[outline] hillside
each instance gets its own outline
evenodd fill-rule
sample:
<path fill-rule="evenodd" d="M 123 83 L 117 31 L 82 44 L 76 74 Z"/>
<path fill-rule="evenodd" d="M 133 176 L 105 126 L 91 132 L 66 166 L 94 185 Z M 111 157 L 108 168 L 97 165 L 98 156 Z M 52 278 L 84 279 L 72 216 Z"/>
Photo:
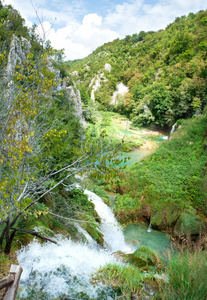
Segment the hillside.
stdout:
<path fill-rule="evenodd" d="M 179 124 L 179 128 L 174 132 L 169 140 L 163 143 L 155 153 L 148 157 L 140 164 L 139 162 L 135 163 L 127 169 L 126 179 L 119 184 L 120 193 L 117 197 L 115 209 L 118 219 L 123 222 L 135 221 L 139 220 L 150 221 L 153 227 L 173 233 L 174 236 L 186 236 L 190 233 L 195 236 L 199 235 L 200 229 L 205 231 L 204 222 L 207 223 L 207 208 L 206 201 L 207 197 L 206 156 L 206 138 L 207 118 L 198 116 Z"/>
<path fill-rule="evenodd" d="M 178 18 L 164 30 L 157 32 L 142 32 L 104 45 L 82 60 L 63 63 L 63 52 L 51 48 L 50 42 L 42 41 L 35 33 L 35 26 L 29 30 L 19 13 L 10 6 L 3 6 L 0 1 L 0 176 L 0 278 L 7 275 L 10 263 L 18 263 L 23 266 L 24 272 L 18 299 L 122 299 L 165 299 L 169 300 L 204 299 L 206 295 L 206 250 L 206 243 L 207 209 L 207 181 L 206 172 L 207 136 L 206 41 L 207 11 Z M 152 224 L 152 232 L 165 235 L 162 231 L 170 233 L 173 241 L 182 242 L 183 250 L 187 246 L 188 251 L 172 255 L 167 264 L 152 250 L 135 238 L 136 250 L 125 242 L 122 227 L 118 224 L 115 215 L 122 224 L 145 222 L 145 240 L 150 238 L 146 225 Z M 143 151 L 140 157 L 127 165 L 130 151 Z M 167 140 L 166 134 L 173 123 L 176 130 Z M 113 204 L 113 210 L 102 201 Z M 141 125 L 145 128 L 136 128 Z"/>
<path fill-rule="evenodd" d="M 99 104 L 99 108 L 117 112 L 125 115 L 131 119 L 134 125 L 143 125 L 156 124 L 160 126 L 171 126 L 177 119 L 190 117 L 197 111 L 201 111 L 207 103 L 207 87 L 206 83 L 207 73 L 206 69 L 207 25 L 207 11 L 201 11 L 196 14 L 190 13 L 189 15 L 178 18 L 164 30 L 156 32 L 144 32 L 136 33 L 121 40 L 118 39 L 112 42 L 105 44 L 97 49 L 90 55 L 84 59 L 65 63 L 69 73 L 73 73 L 73 78 L 77 82 L 85 105 L 94 106 L 90 99 L 92 89 L 94 94 L 95 102 Z M 128 87 L 128 93 L 123 96 L 120 94 L 116 97 L 116 101 L 112 101 L 112 96 L 120 82 Z"/>

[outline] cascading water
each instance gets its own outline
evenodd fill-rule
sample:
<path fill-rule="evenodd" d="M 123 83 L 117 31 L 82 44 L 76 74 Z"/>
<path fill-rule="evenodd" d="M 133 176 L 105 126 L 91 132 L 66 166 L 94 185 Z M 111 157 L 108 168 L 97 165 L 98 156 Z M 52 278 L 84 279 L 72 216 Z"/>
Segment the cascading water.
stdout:
<path fill-rule="evenodd" d="M 152 228 L 151 221 L 147 229 L 148 234 L 149 233 L 152 232 Z"/>
<path fill-rule="evenodd" d="M 173 125 L 170 132 L 170 137 L 172 135 L 176 128 L 177 124 L 177 122 L 174 124 Z"/>
<path fill-rule="evenodd" d="M 81 299 L 114 299 L 106 294 L 111 292 L 106 290 L 100 284 L 95 286 L 91 284 L 91 274 L 95 272 L 100 267 L 108 263 L 115 262 L 115 258 L 109 252 L 102 249 L 97 250 L 97 248 L 89 244 L 76 243 L 70 240 L 59 240 L 57 246 L 49 243 L 42 245 L 36 241 L 30 244 L 29 248 L 24 249 L 18 253 L 18 260 L 24 271 L 21 278 L 20 286 L 20 294 L 17 299 L 61 299 L 61 298 L 74 300 Z M 25 287 L 21 292 L 21 286 Z"/>
<path fill-rule="evenodd" d="M 101 231 L 104 235 L 104 240 L 106 244 L 111 250 L 113 252 L 120 250 L 121 251 L 126 253 L 135 251 L 135 249 L 133 249 L 126 244 L 121 226 L 119 225 L 111 209 L 103 202 L 101 198 L 94 193 L 87 190 L 85 190 L 84 193 L 87 194 L 88 198 L 93 202 L 95 206 L 95 210 L 96 210 L 101 219 L 101 223 L 100 228 Z"/>
<path fill-rule="evenodd" d="M 76 300 L 80 299 L 95 300 L 111 300 L 117 298 L 113 290 L 100 284 L 94 285 L 91 282 L 91 274 L 95 273 L 100 267 L 108 263 L 114 263 L 119 261 L 112 255 L 112 252 L 120 250 L 124 252 L 132 252 L 133 250 L 125 243 L 123 233 L 121 227 L 117 222 L 111 210 L 107 205 L 103 203 L 102 199 L 92 192 L 85 190 L 85 194 L 87 194 L 89 199 L 94 202 L 95 208 L 101 219 L 100 229 L 103 233 L 105 242 L 109 249 L 104 249 L 97 245 L 95 241 L 90 238 L 87 233 L 81 229 L 80 230 L 85 236 L 88 242 L 84 244 L 65 239 L 59 239 L 57 245 L 46 243 L 42 245 L 36 241 L 32 242 L 27 248 L 24 248 L 17 253 L 19 263 L 23 268 L 23 272 L 20 284 L 20 292 L 17 299 L 65 299 Z"/>

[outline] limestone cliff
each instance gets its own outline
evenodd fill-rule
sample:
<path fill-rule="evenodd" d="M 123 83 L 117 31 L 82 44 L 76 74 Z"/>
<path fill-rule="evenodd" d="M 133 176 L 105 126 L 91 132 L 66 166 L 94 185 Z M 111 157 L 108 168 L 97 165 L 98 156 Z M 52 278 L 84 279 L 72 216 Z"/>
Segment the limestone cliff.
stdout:
<path fill-rule="evenodd" d="M 8 61 L 7 65 L 5 69 L 4 78 L 7 86 L 5 94 L 8 102 L 12 103 L 12 95 L 15 88 L 14 83 L 12 80 L 13 74 L 14 76 L 15 69 L 17 65 L 21 65 L 26 58 L 31 48 L 31 44 L 27 39 L 13 35 L 8 56 Z M 67 99 L 74 106 L 73 112 L 75 116 L 79 118 L 82 123 L 82 109 L 80 91 L 76 88 L 75 83 L 71 84 L 71 80 L 67 79 L 67 78 L 62 81 L 60 75 L 60 71 L 54 68 L 50 59 L 47 59 L 47 66 L 49 71 L 55 73 L 55 77 L 57 84 L 54 88 L 54 92 L 62 90 L 66 90 Z"/>

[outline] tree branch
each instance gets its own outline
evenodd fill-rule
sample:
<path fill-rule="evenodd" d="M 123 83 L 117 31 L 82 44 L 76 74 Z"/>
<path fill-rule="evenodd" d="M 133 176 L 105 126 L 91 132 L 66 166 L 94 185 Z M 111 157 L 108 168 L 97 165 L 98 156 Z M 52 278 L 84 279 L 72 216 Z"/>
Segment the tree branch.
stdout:
<path fill-rule="evenodd" d="M 14 228 L 10 228 L 15 231 L 19 231 L 27 233 L 37 237 L 43 240 L 46 240 L 51 242 L 55 244 L 57 244 L 57 242 L 49 238 L 44 237 L 42 236 L 38 233 L 37 232 L 24 229 Z"/>

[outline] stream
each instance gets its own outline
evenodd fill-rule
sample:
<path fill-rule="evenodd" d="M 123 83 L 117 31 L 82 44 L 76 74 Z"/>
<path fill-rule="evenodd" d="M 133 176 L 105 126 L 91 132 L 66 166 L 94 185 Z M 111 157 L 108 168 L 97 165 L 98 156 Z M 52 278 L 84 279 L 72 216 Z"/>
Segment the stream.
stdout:
<path fill-rule="evenodd" d="M 53 244 L 49 242 L 42 244 L 35 240 L 28 245 L 17 252 L 18 263 L 23 267 L 23 271 L 20 282 L 17 298 L 17 300 L 35 299 L 38 300 L 42 299 L 53 300 L 61 299 L 68 300 L 113 300 L 117 299 L 117 295 L 113 289 L 100 283 L 92 284 L 92 275 L 101 267 L 109 263 L 123 263 L 113 256 L 113 252 L 120 251 L 127 253 L 132 253 L 142 245 L 146 245 L 155 250 L 164 257 L 165 253 L 170 249 L 170 238 L 167 234 L 154 230 L 150 230 L 144 225 L 131 224 L 123 228 L 119 224 L 116 219 L 111 208 L 106 205 L 99 196 L 92 192 L 85 190 L 84 192 L 93 203 L 98 214 L 101 220 L 100 229 L 104 238 L 104 247 L 100 246 L 90 237 L 88 233 L 77 224 L 78 230 L 85 235 L 87 242 L 77 242 L 61 237 L 57 237 L 57 244 Z M 142 151 L 138 150 L 130 152 L 130 163 L 141 159 L 147 155 L 146 148 Z"/>
<path fill-rule="evenodd" d="M 104 286 L 100 283 L 95 285 L 91 284 L 91 275 L 95 273 L 99 268 L 109 263 L 120 263 L 111 253 L 120 250 L 126 253 L 132 253 L 141 245 L 145 245 L 149 241 L 149 246 L 156 250 L 158 246 L 162 248 L 162 252 L 170 248 L 170 241 L 169 236 L 158 231 L 147 232 L 147 227 L 142 225 L 133 225 L 131 224 L 124 229 L 119 225 L 111 209 L 102 200 L 99 196 L 85 189 L 85 193 L 93 201 L 95 208 L 101 219 L 100 229 L 104 236 L 105 244 L 105 248 L 100 246 L 84 232 L 88 243 L 76 242 L 61 237 L 57 238 L 57 244 L 46 243 L 40 244 L 36 239 L 26 247 L 17 252 L 18 261 L 23 268 L 17 299 L 34 299 L 38 300 L 43 299 L 54 299 L 77 300 L 81 299 L 94 300 L 108 300 L 117 299 L 117 296 L 111 288 Z"/>

